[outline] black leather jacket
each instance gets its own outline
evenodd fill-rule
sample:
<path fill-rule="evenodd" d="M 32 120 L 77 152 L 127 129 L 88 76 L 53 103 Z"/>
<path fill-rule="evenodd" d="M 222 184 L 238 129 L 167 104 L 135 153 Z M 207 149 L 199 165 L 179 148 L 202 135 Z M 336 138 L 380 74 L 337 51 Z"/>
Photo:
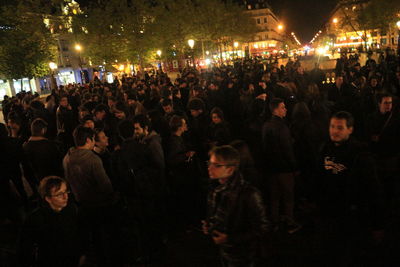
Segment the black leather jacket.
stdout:
<path fill-rule="evenodd" d="M 243 179 L 241 175 L 237 172 L 224 184 L 218 185 L 209 192 L 208 201 L 208 219 L 210 235 L 215 229 L 228 235 L 228 241 L 220 246 L 223 257 L 229 259 L 250 259 L 255 255 L 259 246 L 259 242 L 268 230 L 269 226 L 269 222 L 266 218 L 265 208 L 261 194 L 258 190 Z"/>

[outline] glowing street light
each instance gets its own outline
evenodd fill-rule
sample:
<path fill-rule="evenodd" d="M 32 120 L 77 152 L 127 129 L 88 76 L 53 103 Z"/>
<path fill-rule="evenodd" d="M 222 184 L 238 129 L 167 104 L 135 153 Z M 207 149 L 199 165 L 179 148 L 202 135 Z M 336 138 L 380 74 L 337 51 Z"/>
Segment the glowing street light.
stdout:
<path fill-rule="evenodd" d="M 79 44 L 75 44 L 75 50 L 79 52 L 83 51 L 82 50 L 82 46 Z"/>
<path fill-rule="evenodd" d="M 237 50 L 239 46 L 239 44 L 236 40 L 233 45 L 234 45 L 235 51 L 236 60 L 238 57 L 238 55 Z"/>
<path fill-rule="evenodd" d="M 337 24 L 338 23 L 338 19 L 336 18 L 334 18 L 333 21 L 334 24 Z"/>
<path fill-rule="evenodd" d="M 79 56 L 79 64 L 81 76 L 81 81 L 83 85 L 86 82 L 85 75 L 82 68 L 82 61 L 81 56 L 82 46 L 79 44 L 75 44 L 75 47 L 74 47 L 77 52 L 78 52 Z"/>
<path fill-rule="evenodd" d="M 189 39 L 188 42 L 189 47 L 192 49 L 193 49 L 195 41 L 193 39 Z"/>
<path fill-rule="evenodd" d="M 56 68 L 57 70 L 57 64 L 53 62 L 50 62 L 49 65 L 50 68 L 53 72 Z"/>
<path fill-rule="evenodd" d="M 280 31 L 284 30 L 282 29 L 284 28 L 282 24 L 279 24 L 278 26 L 278 30 Z"/>
<path fill-rule="evenodd" d="M 157 50 L 156 54 L 157 54 L 160 61 L 159 62 L 159 67 L 161 71 L 162 68 L 161 59 L 162 51 L 161 50 Z"/>
<path fill-rule="evenodd" d="M 51 89 L 57 89 L 57 84 L 56 80 L 54 76 L 55 70 L 58 67 L 56 63 L 52 62 L 51 63 L 50 61 L 49 66 L 51 70 L 51 85 L 50 83 Z"/>
<path fill-rule="evenodd" d="M 396 26 L 397 26 L 399 31 L 398 36 L 398 42 L 397 53 L 399 57 L 400 55 L 400 19 L 398 22 L 397 20 Z"/>
<path fill-rule="evenodd" d="M 194 53 L 193 49 L 195 42 L 193 39 L 189 39 L 188 42 L 188 44 L 192 51 L 192 56 L 193 66 L 195 67 Z"/>

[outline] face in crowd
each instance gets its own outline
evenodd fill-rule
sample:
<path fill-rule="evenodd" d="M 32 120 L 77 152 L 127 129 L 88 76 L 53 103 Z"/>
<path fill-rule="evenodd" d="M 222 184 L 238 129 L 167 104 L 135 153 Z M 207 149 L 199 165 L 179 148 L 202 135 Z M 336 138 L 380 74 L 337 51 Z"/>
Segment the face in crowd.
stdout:
<path fill-rule="evenodd" d="M 381 114 L 384 114 L 392 111 L 393 102 L 392 101 L 392 97 L 383 97 L 380 103 L 379 104 L 379 110 Z"/>
<path fill-rule="evenodd" d="M 279 103 L 278 107 L 274 110 L 274 115 L 279 117 L 281 118 L 285 118 L 287 113 L 287 110 L 284 102 L 280 102 L 282 103 Z"/>
<path fill-rule="evenodd" d="M 134 123 L 134 137 L 137 139 L 141 139 L 146 136 L 148 132 L 147 131 L 147 127 L 142 128 L 140 124 L 141 123 Z"/>
<path fill-rule="evenodd" d="M 222 120 L 220 116 L 216 113 L 214 113 L 211 115 L 212 121 L 214 124 L 218 124 L 222 122 Z"/>
<path fill-rule="evenodd" d="M 68 202 L 68 197 L 69 191 L 68 191 L 66 183 L 62 183 L 59 189 L 57 190 L 56 188 L 52 188 L 51 191 L 50 195 L 45 197 L 46 202 L 48 203 L 53 210 L 60 211 L 67 206 Z"/>
<path fill-rule="evenodd" d="M 335 143 L 340 143 L 344 142 L 349 139 L 349 138 L 353 131 L 353 127 L 349 127 L 347 124 L 347 120 L 346 119 L 342 119 L 334 118 L 335 117 L 331 118 L 330 123 L 329 132 L 331 140 Z"/>
<path fill-rule="evenodd" d="M 109 144 L 108 142 L 108 138 L 104 132 L 105 131 L 100 131 L 97 135 L 97 140 L 95 141 L 95 145 L 100 148 L 103 149 L 107 148 Z"/>
<path fill-rule="evenodd" d="M 208 169 L 209 177 L 212 179 L 224 179 L 228 178 L 233 175 L 233 174 L 235 170 L 236 166 L 233 165 L 223 161 L 224 160 L 217 158 L 213 153 L 210 157 L 208 164 Z"/>

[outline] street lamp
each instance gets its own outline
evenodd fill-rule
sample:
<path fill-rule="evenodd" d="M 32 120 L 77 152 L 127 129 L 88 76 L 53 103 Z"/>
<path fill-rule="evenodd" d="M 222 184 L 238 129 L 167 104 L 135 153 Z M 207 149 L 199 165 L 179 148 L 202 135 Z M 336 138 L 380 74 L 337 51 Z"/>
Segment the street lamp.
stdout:
<path fill-rule="evenodd" d="M 74 49 L 78 52 L 79 62 L 80 71 L 81 77 L 81 81 L 83 85 L 86 81 L 84 73 L 82 67 L 82 61 L 81 56 L 82 46 L 79 44 L 75 44 L 74 48 L 76 48 Z"/>
<path fill-rule="evenodd" d="M 282 29 L 284 28 L 282 24 L 279 24 L 278 26 L 278 30 L 280 31 L 284 30 Z"/>
<path fill-rule="evenodd" d="M 400 19 L 396 24 L 398 28 L 398 40 L 397 53 L 400 58 Z"/>
<path fill-rule="evenodd" d="M 189 47 L 190 47 L 192 52 L 192 56 L 193 66 L 195 67 L 194 52 L 193 50 L 195 42 L 193 39 L 189 39 L 188 42 Z"/>
<path fill-rule="evenodd" d="M 237 60 L 238 56 L 237 51 L 239 44 L 236 40 L 233 45 L 234 45 L 236 58 Z"/>
<path fill-rule="evenodd" d="M 162 51 L 161 50 L 157 50 L 156 54 L 158 55 L 159 61 L 159 67 L 161 71 L 162 69 L 161 59 Z"/>
<path fill-rule="evenodd" d="M 75 50 L 79 52 L 81 52 L 82 48 L 80 44 L 75 44 Z"/>
<path fill-rule="evenodd" d="M 334 18 L 333 21 L 334 24 L 337 24 L 338 23 L 338 19 L 336 18 Z"/>
<path fill-rule="evenodd" d="M 51 89 L 57 89 L 57 84 L 56 80 L 54 76 L 55 69 L 57 69 L 57 64 L 53 62 L 51 62 L 50 61 L 49 66 L 51 70 Z"/>

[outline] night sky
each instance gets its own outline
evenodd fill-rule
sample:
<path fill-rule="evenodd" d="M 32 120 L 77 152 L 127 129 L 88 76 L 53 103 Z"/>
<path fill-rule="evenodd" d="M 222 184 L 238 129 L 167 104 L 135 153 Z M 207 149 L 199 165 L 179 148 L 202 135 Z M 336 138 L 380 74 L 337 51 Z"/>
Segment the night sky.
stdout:
<path fill-rule="evenodd" d="M 313 37 L 318 30 L 321 30 L 323 25 L 329 18 L 330 13 L 334 8 L 338 0 L 266 0 L 272 7 L 273 11 L 284 23 L 288 32 L 295 32 L 297 37 L 302 44 L 308 43 Z"/>

